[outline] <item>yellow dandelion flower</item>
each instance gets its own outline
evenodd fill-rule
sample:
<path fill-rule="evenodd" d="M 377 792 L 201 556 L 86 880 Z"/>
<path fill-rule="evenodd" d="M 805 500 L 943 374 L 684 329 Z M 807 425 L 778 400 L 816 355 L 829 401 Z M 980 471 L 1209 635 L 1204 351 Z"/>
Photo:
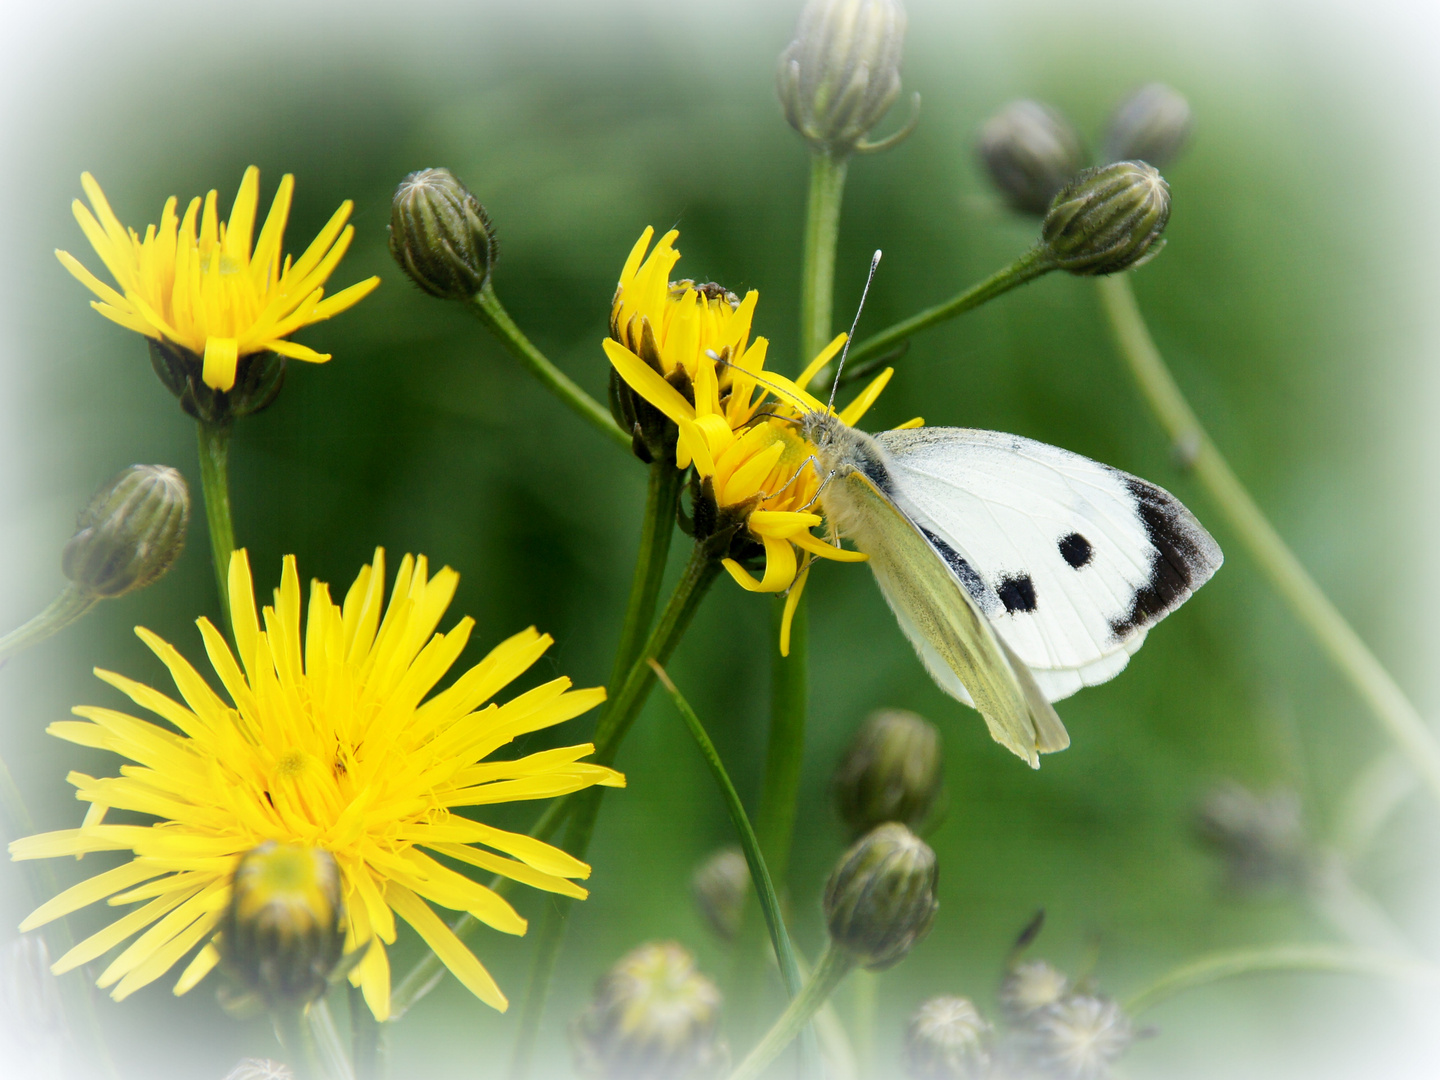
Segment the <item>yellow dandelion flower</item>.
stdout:
<path fill-rule="evenodd" d="M 331 357 L 285 339 L 295 331 L 349 309 L 380 283 L 374 276 L 324 299 L 324 285 L 351 243 L 354 229 L 347 222 L 354 204 L 346 200 L 299 259 L 282 256 L 282 243 L 294 186 L 293 176 L 284 175 L 258 238 L 254 239 L 260 173 L 253 165 L 245 172 L 227 224 L 218 219 L 216 190 L 191 201 L 182 219 L 176 216 L 177 200 L 173 195 L 164 205 L 159 226 L 148 225 L 143 237 L 120 223 L 92 175 L 82 173 L 82 186 L 92 206 L 73 201 L 74 216 L 120 290 L 107 286 L 66 251 L 56 250 L 60 262 L 99 298 L 91 307 L 120 325 L 203 358 L 202 381 L 213 390 L 228 391 L 235 385 L 237 366 L 241 357 L 268 351 L 299 361 L 324 362 Z"/>
<path fill-rule="evenodd" d="M 385 606 L 383 550 L 359 575 L 340 606 L 332 602 L 327 584 L 313 581 L 303 634 L 300 578 L 293 556 L 286 559 L 274 603 L 257 616 L 248 559 L 242 549 L 232 555 L 228 579 L 239 661 L 208 619 L 197 621 L 211 663 L 229 699 L 223 699 L 175 648 L 141 627 L 136 632 L 170 671 L 181 701 L 115 673 L 97 670 L 97 676 L 167 723 L 155 723 L 107 708 L 77 707 L 81 721 L 57 721 L 48 732 L 81 745 L 114 751 L 133 762 L 108 779 L 71 773 L 69 779 L 90 807 L 80 827 L 23 838 L 10 846 L 13 859 L 77 856 L 99 851 L 131 851 L 133 858 L 68 889 L 37 909 L 22 924 L 27 930 L 96 902 L 139 905 L 59 958 L 57 974 L 91 961 L 139 934 L 98 977 L 118 1001 L 158 978 L 199 945 L 174 988 L 177 995 L 193 987 L 220 959 L 213 935 L 227 903 L 240 856 L 268 840 L 322 849 L 333 855 L 343 879 L 346 951 L 366 950 L 350 976 L 380 1020 L 389 1013 L 390 981 L 386 945 L 395 942 L 399 914 L 473 994 L 499 1010 L 508 1002 L 490 975 L 429 905 L 464 911 L 501 932 L 523 935 L 527 923 L 501 897 L 435 857 L 496 873 L 543 890 L 583 899 L 590 867 L 555 847 L 457 813 L 459 808 L 559 796 L 597 784 L 623 787 L 621 773 L 581 761 L 594 747 L 576 745 L 509 760 L 486 760 L 519 736 L 571 719 L 603 701 L 603 689 L 572 690 L 569 678 L 553 679 L 503 704 L 484 704 L 541 657 L 553 640 L 530 629 L 507 639 L 442 692 L 430 694 L 466 646 L 474 621 L 466 617 L 447 633 L 435 632 L 459 579 L 449 567 L 429 576 L 425 557 L 403 559 Z M 105 823 L 110 809 L 154 816 L 152 825 Z"/>
<path fill-rule="evenodd" d="M 678 301 L 659 287 L 678 258 L 671 245 L 678 233 L 669 232 L 642 265 L 641 258 L 653 232 L 648 227 L 626 262 L 611 324 L 627 329 L 628 341 L 606 340 L 602 345 L 617 375 L 637 395 L 678 427 L 675 465 L 683 470 L 692 464 L 720 514 L 741 517 L 745 535 L 764 551 L 764 571 L 758 580 L 734 557 L 722 562 L 735 581 L 750 592 L 789 592 L 779 646 L 788 655 L 790 622 L 814 557 L 861 562 L 866 557 L 811 532 L 825 522 L 812 510 L 821 479 L 810 463 L 815 449 L 800 437 L 790 419 L 799 415 L 796 405 L 822 410 L 827 407 L 805 393 L 805 385 L 842 349 L 847 337 L 841 333 L 825 347 L 796 382 L 763 370 L 767 343 L 762 337 L 745 346 L 758 293 L 752 291 L 739 308 L 716 311 L 694 287 L 686 287 Z M 893 372 L 887 368 L 840 416 L 848 424 L 856 424 L 878 397 Z M 709 329 L 730 351 L 699 345 Z M 656 348 L 647 356 L 646 335 L 654 338 Z M 676 336 L 670 331 L 687 323 L 695 324 Z M 677 387 L 676 372 L 686 375 L 685 385 Z M 771 393 L 780 398 L 761 411 Z M 633 348 L 637 326 L 642 348 Z M 665 329 L 663 336 L 654 333 L 655 324 Z"/>

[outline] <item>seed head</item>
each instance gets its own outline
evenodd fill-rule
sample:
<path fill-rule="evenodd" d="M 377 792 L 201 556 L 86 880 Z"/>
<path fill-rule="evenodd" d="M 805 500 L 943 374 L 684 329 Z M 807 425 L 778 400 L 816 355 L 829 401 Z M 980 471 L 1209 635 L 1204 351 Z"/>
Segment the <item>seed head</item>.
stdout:
<path fill-rule="evenodd" d="M 907 1030 L 905 1045 L 905 1063 L 907 1074 L 914 1080 L 980 1080 L 988 1075 L 991 1058 L 989 1045 L 994 1030 L 967 998 L 953 996 L 940 996 L 924 1002 L 912 1017 Z"/>

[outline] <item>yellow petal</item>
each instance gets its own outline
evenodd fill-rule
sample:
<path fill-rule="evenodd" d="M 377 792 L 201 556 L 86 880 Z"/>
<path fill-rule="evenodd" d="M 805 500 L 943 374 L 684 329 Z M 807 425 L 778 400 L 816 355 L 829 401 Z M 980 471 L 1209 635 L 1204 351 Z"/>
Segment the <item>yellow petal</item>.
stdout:
<path fill-rule="evenodd" d="M 234 386 L 238 361 L 238 342 L 236 338 L 208 337 L 205 344 L 202 374 L 202 380 L 208 386 L 219 391 L 230 391 Z"/>
<path fill-rule="evenodd" d="M 386 889 L 386 899 L 397 913 L 416 930 L 422 939 L 460 982 L 483 1002 L 502 1012 L 508 1010 L 508 1000 L 483 966 L 424 901 L 403 886 L 393 882 Z"/>

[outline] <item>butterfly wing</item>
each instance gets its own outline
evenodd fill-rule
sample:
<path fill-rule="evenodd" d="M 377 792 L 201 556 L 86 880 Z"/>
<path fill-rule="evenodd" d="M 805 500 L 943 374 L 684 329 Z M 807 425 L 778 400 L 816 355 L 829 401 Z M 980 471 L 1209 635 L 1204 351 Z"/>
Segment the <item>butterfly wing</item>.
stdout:
<path fill-rule="evenodd" d="M 1179 501 L 1153 484 L 1068 451 L 1013 435 L 962 428 L 928 428 L 880 433 L 875 438 L 887 453 L 891 497 L 950 568 L 1006 645 L 1034 675 L 1037 684 L 1051 702 L 1114 677 L 1143 642 L 1147 629 L 1185 601 L 1222 563 L 1219 546 Z"/>
<path fill-rule="evenodd" d="M 994 739 L 1036 767 L 1038 754 L 1063 749 L 1070 743 L 1064 727 L 1031 673 L 993 629 L 990 621 L 915 525 L 862 471 L 835 476 L 825 499 L 859 549 L 870 555 L 869 563 L 885 597 L 903 629 L 940 685 L 978 708 Z"/>

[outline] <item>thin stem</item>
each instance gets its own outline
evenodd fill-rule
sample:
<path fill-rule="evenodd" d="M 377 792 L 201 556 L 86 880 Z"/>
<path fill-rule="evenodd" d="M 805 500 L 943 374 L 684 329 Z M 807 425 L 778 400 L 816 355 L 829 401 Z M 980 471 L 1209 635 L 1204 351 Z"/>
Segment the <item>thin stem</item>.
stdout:
<path fill-rule="evenodd" d="M 1338 611 L 1273 528 L 1198 421 L 1158 351 L 1138 307 L 1127 274 L 1117 274 L 1097 279 L 1101 300 L 1118 347 L 1145 398 L 1176 447 L 1182 449 L 1203 486 L 1280 596 L 1369 708 L 1387 734 L 1440 799 L 1440 744 L 1397 684 Z"/>
<path fill-rule="evenodd" d="M 612 697 L 600 719 L 593 740 L 596 748 L 592 760 L 600 764 L 611 764 L 654 683 L 656 674 L 647 662 L 650 658 L 665 663 L 682 637 L 706 592 L 721 568 L 707 544 L 697 543 L 685 568 L 655 626 L 617 694 Z M 558 896 L 547 906 L 537 938 L 509 1072 L 512 1080 L 521 1080 L 528 1075 L 550 985 L 573 901 Z M 603 798 L 602 788 L 594 787 L 572 796 L 575 802 L 562 847 L 578 859 L 585 859 Z"/>
<path fill-rule="evenodd" d="M 597 402 L 539 351 L 511 319 L 496 295 L 489 281 L 469 302 L 468 306 L 516 359 L 548 389 L 580 416 L 626 451 L 631 452 L 632 438 L 615 423 L 608 410 Z"/>
<path fill-rule="evenodd" d="M 230 556 L 235 548 L 228 477 L 228 456 L 232 431 L 230 423 L 213 424 L 202 421 L 198 423 L 198 451 L 207 523 L 211 544 L 212 561 L 215 571 L 224 627 L 231 628 L 228 578 Z"/>
<path fill-rule="evenodd" d="M 802 365 L 818 354 L 831 337 L 835 257 L 838 238 L 840 212 L 848 162 L 848 156 L 833 157 L 821 151 L 813 151 L 812 155 L 803 250 L 800 326 L 800 355 Z M 823 386 L 827 374 L 822 370 L 811 382 Z"/>
<path fill-rule="evenodd" d="M 874 1067 L 875 1053 L 875 1032 L 878 1001 L 879 974 L 862 969 L 857 971 L 851 985 L 853 1010 L 851 1028 L 853 1035 L 858 1074 L 862 1076 L 870 1076 Z"/>
<path fill-rule="evenodd" d="M 662 459 L 651 464 L 640 544 L 624 620 L 609 684 L 612 689 L 619 688 L 635 662 L 653 620 L 674 531 L 683 475 L 670 460 Z"/>
<path fill-rule="evenodd" d="M 1334 845 L 1347 862 L 1352 864 L 1359 860 L 1389 818 L 1419 786 L 1419 778 L 1396 749 L 1389 746 L 1355 777 L 1340 804 L 1334 835 Z"/>
<path fill-rule="evenodd" d="M 347 985 L 347 1001 L 349 1012 L 353 1063 L 356 1080 L 381 1080 L 381 1048 L 382 1034 L 381 1027 L 366 1003 L 361 988 Z"/>
<path fill-rule="evenodd" d="M 1056 268 L 1042 247 L 1036 246 L 1003 269 L 950 299 L 926 309 L 868 338 L 850 349 L 846 370 L 859 371 L 865 361 L 891 350 L 918 332 L 974 309 L 989 301 Z"/>
<path fill-rule="evenodd" d="M 328 1076 L 321 1062 L 310 1024 L 303 1014 L 303 1008 L 281 1009 L 272 1016 L 277 1037 L 286 1053 L 287 1061 L 298 1080 L 336 1080 Z"/>
<path fill-rule="evenodd" d="M 332 1014 L 327 1001 L 323 997 L 313 1003 L 306 1012 L 306 1026 L 323 1075 L 330 1080 L 356 1080 L 351 1064 L 347 1057 Z"/>
<path fill-rule="evenodd" d="M 758 895 L 779 969 L 789 997 L 794 998 L 800 991 L 802 984 L 796 957 L 782 917 L 779 900 L 759 842 L 738 794 L 713 743 L 698 716 L 660 665 L 652 660 L 650 664 L 674 703 L 711 772 L 736 832 Z"/>
<path fill-rule="evenodd" d="M 1338 946 L 1301 944 L 1245 949 L 1215 954 L 1181 965 L 1132 996 L 1125 1003 L 1124 1008 L 1132 1016 L 1140 1014 L 1179 992 L 1237 976 L 1264 973 L 1291 973 L 1312 972 L 1367 975 L 1427 986 L 1440 986 L 1440 968 L 1384 952 Z"/>
<path fill-rule="evenodd" d="M 735 1071 L 730 1075 L 729 1080 L 756 1080 L 766 1068 L 795 1038 L 829 997 L 854 965 L 853 957 L 831 944 L 827 945 L 810 980 Z"/>
<path fill-rule="evenodd" d="M 72 584 L 67 586 L 43 611 L 17 629 L 0 638 L 0 661 L 46 639 L 77 621 L 85 615 L 99 602 L 99 598 Z"/>

